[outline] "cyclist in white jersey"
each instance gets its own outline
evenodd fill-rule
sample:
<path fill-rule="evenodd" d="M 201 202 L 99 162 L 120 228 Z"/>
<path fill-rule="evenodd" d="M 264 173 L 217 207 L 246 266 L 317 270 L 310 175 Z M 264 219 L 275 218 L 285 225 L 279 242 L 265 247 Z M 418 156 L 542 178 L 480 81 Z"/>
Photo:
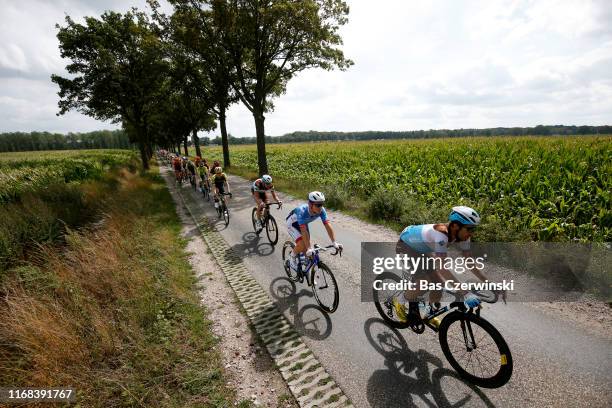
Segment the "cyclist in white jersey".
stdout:
<path fill-rule="evenodd" d="M 423 257 L 423 255 L 433 258 L 446 258 L 449 244 L 456 242 L 464 257 L 470 256 L 470 241 L 474 230 L 480 223 L 480 215 L 470 207 L 462 206 L 457 206 L 452 209 L 447 224 L 430 224 L 409 226 L 404 229 L 396 246 L 396 253 L 407 254 L 412 257 Z M 403 294 L 394 299 L 394 305 L 398 318 L 403 321 L 418 322 L 420 318 L 416 297 L 424 291 L 417 289 L 412 291 L 408 290 Z M 429 265 L 425 265 L 413 274 L 414 281 L 423 280 L 434 282 L 457 281 L 454 275 L 448 270 L 444 268 L 434 268 Z M 457 293 L 467 295 L 464 300 L 469 307 L 475 307 L 481 302 L 476 296 L 466 291 Z M 443 291 L 432 291 L 429 297 L 431 303 L 439 302 Z M 472 272 L 484 282 L 485 278 L 474 268 Z M 405 305 L 408 301 L 409 305 L 408 315 L 406 314 Z"/>

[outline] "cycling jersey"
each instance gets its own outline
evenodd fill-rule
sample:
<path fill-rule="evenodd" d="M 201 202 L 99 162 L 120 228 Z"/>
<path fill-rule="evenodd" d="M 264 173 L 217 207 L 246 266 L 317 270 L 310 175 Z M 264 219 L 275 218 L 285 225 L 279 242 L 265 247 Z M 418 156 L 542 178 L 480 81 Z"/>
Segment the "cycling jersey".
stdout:
<path fill-rule="evenodd" d="M 196 169 L 193 163 L 189 161 L 187 164 L 187 167 L 191 174 L 195 174 L 196 170 Z"/>
<path fill-rule="evenodd" d="M 182 169 L 182 165 L 180 160 L 176 160 L 176 158 L 173 162 L 173 166 L 176 172 L 177 171 L 181 171 Z"/>
<path fill-rule="evenodd" d="M 227 177 L 224 172 L 219 174 L 215 174 L 212 178 L 213 183 L 218 187 L 220 184 L 221 186 L 227 181 Z"/>
<path fill-rule="evenodd" d="M 264 183 L 262 179 L 256 179 L 258 180 L 254 181 L 251 187 L 251 191 L 254 192 L 256 191 L 261 192 L 273 189 L 273 184 L 268 184 Z"/>
<path fill-rule="evenodd" d="M 329 223 L 326 211 L 322 206 L 320 214 L 311 214 L 308 207 L 308 204 L 303 204 L 290 212 L 286 219 L 287 226 L 289 234 L 294 240 L 296 242 L 303 238 L 302 237 L 300 227 L 305 225 L 308 231 L 308 224 L 320 217 L 322 222 L 325 224 Z"/>
<path fill-rule="evenodd" d="M 400 235 L 400 240 L 404 242 L 407 246 L 416 252 L 424 254 L 431 253 L 435 253 L 446 254 L 448 251 L 448 237 L 445 233 L 438 231 L 434 228 L 434 224 L 428 224 L 424 225 L 415 225 L 406 227 Z M 470 249 L 470 239 L 458 242 L 458 246 L 462 251 L 466 251 Z"/>
<path fill-rule="evenodd" d="M 208 173 L 209 172 L 209 168 L 206 166 L 199 166 L 198 168 L 198 172 L 201 178 L 205 178 L 205 177 Z"/>

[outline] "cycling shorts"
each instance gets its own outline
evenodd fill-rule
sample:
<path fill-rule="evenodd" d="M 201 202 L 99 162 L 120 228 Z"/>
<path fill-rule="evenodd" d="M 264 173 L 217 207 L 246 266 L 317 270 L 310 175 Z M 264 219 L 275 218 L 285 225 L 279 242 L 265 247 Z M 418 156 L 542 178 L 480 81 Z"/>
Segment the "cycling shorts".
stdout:
<path fill-rule="evenodd" d="M 297 221 L 297 215 L 291 212 L 286 219 L 287 229 L 289 234 L 293 240 L 297 243 L 302 237 L 300 227 Z M 308 225 L 306 223 L 306 229 L 309 233 Z"/>
<path fill-rule="evenodd" d="M 405 254 L 412 258 L 422 258 L 423 261 L 421 262 L 420 266 L 412 276 L 414 280 L 414 278 L 422 279 L 426 279 L 431 273 L 435 272 L 435 268 L 428 268 L 425 261 L 427 254 L 423 254 L 415 251 L 401 239 L 399 239 L 396 245 L 396 249 L 395 250 L 396 254 Z"/>

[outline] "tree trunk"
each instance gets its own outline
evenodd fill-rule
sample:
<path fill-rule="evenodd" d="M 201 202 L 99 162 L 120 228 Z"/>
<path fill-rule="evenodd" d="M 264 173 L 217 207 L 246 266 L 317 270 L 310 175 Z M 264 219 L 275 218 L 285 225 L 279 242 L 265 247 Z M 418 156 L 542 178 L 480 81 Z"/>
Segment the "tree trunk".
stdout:
<path fill-rule="evenodd" d="M 222 144 L 224 167 L 228 168 L 231 166 L 230 161 L 228 138 L 226 127 L 226 114 L 225 116 L 226 108 L 221 105 L 219 116 L 219 123 L 221 131 Z"/>
<path fill-rule="evenodd" d="M 197 134 L 197 130 L 194 129 L 192 135 L 192 141 L 195 147 L 196 152 L 196 156 L 202 157 L 199 141 Z"/>
<path fill-rule="evenodd" d="M 142 164 L 145 171 L 149 170 L 149 160 L 147 156 L 145 144 L 144 142 L 139 142 L 138 144 L 140 152 Z"/>
<path fill-rule="evenodd" d="M 183 143 L 184 147 L 185 156 L 186 156 L 190 155 L 188 153 L 188 137 L 186 136 L 185 135 Z"/>
<path fill-rule="evenodd" d="M 257 148 L 258 158 L 259 176 L 261 176 L 268 173 L 268 168 L 266 155 L 265 142 L 265 133 L 264 124 L 265 118 L 262 111 L 256 110 L 253 113 L 255 121 L 256 131 Z"/>

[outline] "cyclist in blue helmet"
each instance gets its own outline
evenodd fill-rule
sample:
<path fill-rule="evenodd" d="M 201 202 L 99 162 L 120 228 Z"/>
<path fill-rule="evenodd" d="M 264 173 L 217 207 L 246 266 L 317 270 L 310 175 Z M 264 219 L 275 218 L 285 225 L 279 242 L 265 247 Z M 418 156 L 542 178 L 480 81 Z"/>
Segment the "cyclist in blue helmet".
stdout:
<path fill-rule="evenodd" d="M 403 230 L 396 245 L 396 254 L 406 254 L 412 258 L 421 258 L 428 257 L 432 259 L 440 258 L 446 260 L 449 244 L 456 243 L 465 258 L 470 256 L 470 243 L 473 232 L 482 220 L 477 211 L 467 206 L 457 206 L 452 208 L 448 218 L 448 223 L 440 224 L 410 225 Z M 401 321 L 415 323 L 421 320 L 416 299 L 423 291 L 417 285 L 417 290 L 408 290 L 393 300 L 394 306 L 397 316 Z M 430 282 L 443 283 L 450 280 L 457 281 L 451 271 L 439 266 L 442 262 L 432 265 L 428 262 L 413 273 L 413 281 L 418 283 L 420 279 Z M 476 307 L 481 301 L 474 295 L 465 291 L 458 294 L 466 295 L 465 302 L 470 307 Z M 439 302 L 442 295 L 442 291 L 437 290 L 430 293 L 429 299 L 431 303 Z M 472 272 L 480 279 L 484 281 L 486 279 L 474 268 Z M 408 303 L 408 313 L 406 313 L 406 303 Z"/>

